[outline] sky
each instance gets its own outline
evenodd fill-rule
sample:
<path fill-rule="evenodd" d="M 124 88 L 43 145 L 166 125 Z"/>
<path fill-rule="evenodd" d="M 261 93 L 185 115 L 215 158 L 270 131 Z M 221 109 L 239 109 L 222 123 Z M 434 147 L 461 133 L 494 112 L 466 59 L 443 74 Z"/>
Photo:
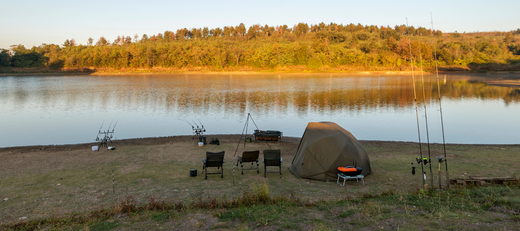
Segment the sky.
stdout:
<path fill-rule="evenodd" d="M 37 0 L 0 0 L 0 48 L 8 49 L 12 45 L 22 44 L 27 48 L 44 44 L 62 44 L 67 39 L 75 39 L 77 43 L 86 44 L 90 36 L 96 41 L 102 36 L 112 42 L 119 34 L 132 37 L 137 34 L 140 38 L 143 34 L 151 35 L 184 28 L 191 28 L 235 26 L 243 23 L 248 27 L 255 24 L 275 26 L 284 25 L 291 27 L 300 22 L 311 24 L 335 22 L 339 24 L 360 23 L 364 25 L 392 26 L 406 24 L 406 18 L 410 26 L 431 28 L 430 11 L 433 16 L 434 28 L 446 32 L 465 32 L 510 31 L 520 28 L 520 0 L 498 0 L 492 1 L 468 0 L 406 1 L 402 0 L 384 1 L 359 1 L 342 0 L 338 1 L 276 0 L 251 1 L 243 0 L 201 0 L 181 1 L 149 0 L 145 1 L 95 0 L 86 1 L 54 0 L 47 1 Z"/>

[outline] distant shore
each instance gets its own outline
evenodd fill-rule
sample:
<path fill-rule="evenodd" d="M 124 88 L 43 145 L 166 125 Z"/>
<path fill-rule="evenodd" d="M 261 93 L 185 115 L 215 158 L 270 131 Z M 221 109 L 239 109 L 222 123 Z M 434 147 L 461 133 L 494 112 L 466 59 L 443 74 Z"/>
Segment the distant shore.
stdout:
<path fill-rule="evenodd" d="M 0 67 L 0 76 L 6 76 L 53 75 L 61 76 L 72 75 L 160 75 L 183 74 L 273 74 L 363 74 L 382 74 L 389 75 L 412 74 L 411 70 L 398 70 L 386 69 L 382 67 L 375 67 L 368 70 L 360 69 L 355 67 L 349 68 L 346 67 L 338 68 L 325 67 L 327 68 L 310 69 L 304 66 L 291 66 L 271 69 L 262 69 L 247 67 L 219 69 L 201 67 L 181 68 L 124 68 L 120 69 L 104 68 L 4 68 Z M 462 67 L 441 67 L 438 72 L 441 74 L 476 73 L 499 73 L 518 74 L 520 71 L 477 71 Z M 431 70 L 425 69 L 422 73 L 435 73 Z M 415 69 L 413 73 L 419 74 L 422 72 Z"/>
<path fill-rule="evenodd" d="M 283 75 L 343 75 L 347 74 L 352 75 L 385 75 L 389 76 L 398 75 L 412 75 L 412 71 L 342 71 L 338 70 L 334 71 L 304 70 L 291 70 L 287 71 L 273 70 L 267 70 L 263 71 L 255 70 L 231 70 L 218 71 L 210 70 L 206 71 L 196 70 L 182 70 L 160 69 L 119 70 L 100 70 L 86 69 L 80 71 L 76 70 L 62 69 L 64 70 L 42 69 L 38 70 L 34 68 L 24 70 L 19 70 L 12 72 L 6 72 L 2 73 L 0 68 L 0 77 L 7 76 L 74 76 L 79 75 L 102 76 L 125 76 L 148 75 L 232 75 L 276 75 L 274 74 Z M 443 75 L 448 74 L 454 75 L 461 74 L 484 74 L 489 75 L 498 74 L 502 75 L 504 74 L 508 75 L 505 79 L 501 75 L 498 79 L 481 81 L 493 86 L 520 88 L 520 71 L 485 71 L 487 72 L 464 70 L 449 70 L 438 72 Z M 432 72 L 426 71 L 414 71 L 413 74 L 433 74 Z"/>
<path fill-rule="evenodd" d="M 155 71 L 149 70 L 151 71 L 96 71 L 92 72 L 80 71 L 66 71 L 44 72 L 18 72 L 0 73 L 0 76 L 30 76 L 34 75 L 47 76 L 58 76 L 81 75 L 107 76 L 126 75 L 167 75 L 190 74 L 200 74 L 223 75 L 229 74 L 248 75 L 259 75 L 263 74 L 267 75 L 278 74 L 351 74 L 370 75 L 374 74 L 395 75 L 411 75 L 412 71 Z M 445 72 L 446 73 L 458 73 L 453 71 Z M 422 72 L 414 71 L 415 74 L 419 74 Z M 464 71 L 459 72 L 464 74 Z M 424 73 L 430 73 L 425 71 Z"/>

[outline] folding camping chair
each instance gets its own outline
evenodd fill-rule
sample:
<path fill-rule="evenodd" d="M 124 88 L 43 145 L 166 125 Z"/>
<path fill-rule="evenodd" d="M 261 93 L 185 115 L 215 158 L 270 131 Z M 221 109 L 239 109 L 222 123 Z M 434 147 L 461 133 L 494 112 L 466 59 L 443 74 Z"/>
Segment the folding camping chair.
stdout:
<path fill-rule="evenodd" d="M 205 179 L 207 179 L 207 175 L 210 174 L 220 174 L 222 179 L 223 177 L 223 169 L 224 157 L 225 151 L 220 151 L 222 152 L 215 152 L 217 153 L 211 152 L 206 152 L 206 156 L 205 160 L 203 157 L 203 170 L 205 170 Z M 208 168 L 211 167 L 216 167 L 218 172 L 214 173 L 208 173 Z"/>
<path fill-rule="evenodd" d="M 282 161 L 281 154 L 281 150 L 264 150 L 263 153 L 264 153 L 264 157 L 263 161 L 264 165 L 264 177 L 266 177 L 267 170 L 267 166 L 277 166 L 279 167 L 279 171 L 272 171 L 268 173 L 275 173 L 279 172 L 281 179 L 281 167 Z"/>
<path fill-rule="evenodd" d="M 260 151 L 258 150 L 254 151 L 244 151 L 241 157 L 238 157 L 237 164 L 236 163 L 237 167 L 239 163 L 240 163 L 242 171 L 242 176 L 244 170 L 254 170 L 254 162 L 256 162 L 257 166 L 256 168 L 257 172 L 258 175 L 259 171 L 259 162 L 258 160 Z M 243 164 L 243 163 L 247 163 L 250 162 L 251 164 L 251 168 L 249 169 L 244 169 Z"/>

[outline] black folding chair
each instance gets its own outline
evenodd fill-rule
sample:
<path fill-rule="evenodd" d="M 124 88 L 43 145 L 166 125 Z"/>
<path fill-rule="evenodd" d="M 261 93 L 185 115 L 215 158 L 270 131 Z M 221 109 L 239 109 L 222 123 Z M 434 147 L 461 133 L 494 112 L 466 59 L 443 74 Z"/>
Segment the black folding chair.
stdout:
<path fill-rule="evenodd" d="M 276 173 L 279 172 L 281 179 L 281 167 L 282 161 L 281 154 L 281 150 L 264 150 L 263 153 L 264 153 L 264 157 L 263 161 L 264 165 L 264 177 L 266 177 L 267 170 L 267 166 L 277 166 L 279 167 L 279 171 L 272 171 L 268 173 L 272 173 Z"/>
<path fill-rule="evenodd" d="M 242 176 L 244 170 L 252 170 L 256 169 L 257 171 L 257 175 L 259 172 L 259 163 L 258 158 L 259 160 L 259 155 L 260 151 L 258 150 L 254 151 L 245 151 L 243 152 L 241 157 L 238 157 L 237 163 L 237 167 L 239 163 L 240 163 L 242 171 Z M 251 164 L 251 168 L 249 169 L 244 169 L 243 164 L 244 163 L 248 163 L 250 162 Z M 255 169 L 254 166 L 254 165 L 255 161 L 257 165 Z"/>
<path fill-rule="evenodd" d="M 223 169 L 224 157 L 225 151 L 221 151 L 223 152 L 215 152 L 217 153 L 211 152 L 206 152 L 206 156 L 205 160 L 203 157 L 203 170 L 205 170 L 205 179 L 207 179 L 207 175 L 210 174 L 220 174 L 222 179 L 223 177 Z M 217 168 L 217 172 L 212 173 L 208 173 L 208 168 L 210 168 L 211 167 L 215 167 Z"/>

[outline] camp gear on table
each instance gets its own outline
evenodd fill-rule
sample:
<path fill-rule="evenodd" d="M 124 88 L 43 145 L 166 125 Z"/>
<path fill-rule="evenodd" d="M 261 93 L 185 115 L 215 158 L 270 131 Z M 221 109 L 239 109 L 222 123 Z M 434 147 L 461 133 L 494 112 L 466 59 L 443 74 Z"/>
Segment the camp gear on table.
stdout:
<path fill-rule="evenodd" d="M 255 137 L 255 142 L 256 140 L 265 141 L 281 141 L 281 138 L 284 132 L 272 130 L 268 130 L 264 131 L 256 129 L 253 134 Z"/>
<path fill-rule="evenodd" d="M 254 151 L 245 151 L 243 152 L 241 157 L 238 157 L 237 163 L 236 166 L 240 163 L 242 170 L 242 176 L 244 170 L 254 170 L 254 164 L 256 161 L 257 167 L 256 165 L 257 175 L 259 172 L 259 163 L 258 158 L 259 160 L 259 155 L 260 151 L 258 150 Z M 248 163 L 250 162 L 251 164 L 251 168 L 249 169 L 244 169 L 243 164 L 244 163 Z"/>
<path fill-rule="evenodd" d="M 348 166 L 346 167 L 338 167 L 338 172 L 348 176 L 353 176 L 360 175 L 362 171 L 362 168 L 354 166 Z"/>
<path fill-rule="evenodd" d="M 345 181 L 349 179 L 356 179 L 357 182 L 359 182 L 359 179 L 362 179 L 362 185 L 364 185 L 364 176 L 362 175 L 349 176 L 344 174 L 345 173 L 338 173 L 337 176 L 338 176 L 337 180 L 337 184 L 344 186 L 345 185 Z M 339 181 L 341 177 L 342 180 L 343 178 L 343 182 L 341 185 Z"/>
<path fill-rule="evenodd" d="M 270 171 L 269 173 L 275 173 L 279 172 L 281 179 L 281 167 L 282 161 L 281 154 L 281 150 L 265 150 L 263 151 L 264 157 L 263 161 L 264 165 L 264 177 L 266 177 L 266 173 L 268 173 L 267 169 L 267 166 L 277 166 L 279 167 L 279 171 Z"/>
<path fill-rule="evenodd" d="M 331 122 L 311 122 L 308 125 L 300 142 L 299 147 L 293 160 L 291 165 L 290 170 L 296 177 L 307 178 L 319 180 L 333 180 L 337 178 L 337 166 L 346 166 L 354 164 L 362 168 L 361 175 L 367 175 L 371 173 L 370 161 L 366 152 L 361 144 L 352 134 L 335 123 Z"/>
<path fill-rule="evenodd" d="M 223 169 L 224 157 L 225 151 L 220 151 L 222 152 L 206 152 L 206 156 L 205 160 L 203 157 L 203 170 L 205 170 L 205 179 L 207 179 L 207 175 L 210 174 L 220 174 L 222 179 L 223 177 Z M 208 173 L 208 168 L 210 168 L 211 167 L 215 167 L 217 168 L 217 172 L 212 173 Z"/>

